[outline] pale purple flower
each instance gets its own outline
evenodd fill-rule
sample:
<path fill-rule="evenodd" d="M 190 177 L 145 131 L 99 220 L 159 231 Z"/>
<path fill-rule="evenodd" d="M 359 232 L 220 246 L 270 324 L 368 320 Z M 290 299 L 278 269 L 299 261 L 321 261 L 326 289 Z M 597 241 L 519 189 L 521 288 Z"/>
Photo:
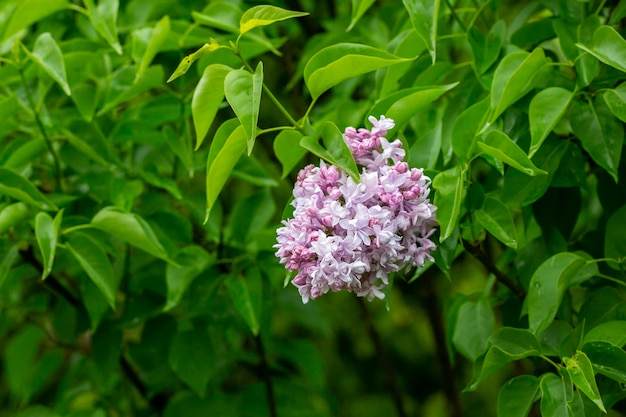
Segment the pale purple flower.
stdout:
<path fill-rule="evenodd" d="M 349 127 L 345 130 L 344 138 L 361 170 L 359 184 L 337 167 L 321 161 L 319 167 L 309 165 L 299 172 L 293 193 L 294 217 L 283 222 L 283 226 L 277 230 L 276 255 L 288 270 L 298 271 L 292 282 L 297 287 L 304 303 L 331 291 L 346 290 L 369 299 L 384 298 L 383 288 L 389 283 L 389 273 L 422 265 L 433 258 L 431 254 L 436 246 L 430 239 L 437 225 L 435 218 L 436 207 L 429 202 L 430 180 L 421 169 L 411 168 L 403 161 L 405 153 L 400 140 L 389 141 L 383 136 L 395 126 L 393 120 L 382 116 L 379 120 L 370 115 L 369 120 L 373 126 L 371 130 Z"/>

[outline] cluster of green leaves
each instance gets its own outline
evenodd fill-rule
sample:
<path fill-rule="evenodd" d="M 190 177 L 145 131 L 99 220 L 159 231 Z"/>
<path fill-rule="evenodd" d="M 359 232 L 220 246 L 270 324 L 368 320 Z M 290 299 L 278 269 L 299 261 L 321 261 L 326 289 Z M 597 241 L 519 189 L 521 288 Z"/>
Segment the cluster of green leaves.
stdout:
<path fill-rule="evenodd" d="M 626 7 L 624 2 L 547 0 L 535 2 L 425 0 L 328 2 L 288 1 L 272 6 L 234 0 L 171 2 L 100 0 L 10 0 L 0 4 L 0 113 L 5 121 L 0 130 L 0 343 L 3 347 L 0 407 L 23 416 L 190 415 L 384 415 L 390 409 L 339 404 L 339 396 L 351 391 L 330 369 L 342 355 L 332 350 L 323 362 L 315 335 L 342 331 L 356 339 L 355 326 L 327 328 L 326 320 L 344 317 L 328 300 L 329 313 L 300 305 L 296 291 L 281 288 L 289 278 L 273 254 L 275 234 L 297 168 L 323 158 L 358 180 L 358 169 L 341 135 L 344 126 L 366 126 L 368 115 L 392 117 L 397 125 L 387 136 L 404 141 L 410 165 L 423 168 L 432 179 L 440 229 L 434 263 L 396 278 L 395 290 L 435 279 L 445 305 L 444 324 L 431 319 L 435 345 L 431 352 L 468 393 L 490 384 L 500 391 L 481 400 L 499 417 L 597 416 L 620 407 L 626 382 L 626 272 L 626 168 L 621 159 L 626 118 L 626 42 L 622 34 Z M 412 382 L 400 385 L 390 377 L 397 414 L 443 415 L 447 406 L 421 405 L 423 398 L 401 398 Z M 406 362 L 426 353 L 404 348 L 391 336 L 388 345 Z M 362 321 L 376 355 L 385 356 L 371 319 Z M 388 304 L 421 309 L 397 291 L 389 291 Z M 441 388 L 449 404 L 458 404 L 458 393 Z M 467 363 L 473 368 L 473 378 L 464 378 Z"/>

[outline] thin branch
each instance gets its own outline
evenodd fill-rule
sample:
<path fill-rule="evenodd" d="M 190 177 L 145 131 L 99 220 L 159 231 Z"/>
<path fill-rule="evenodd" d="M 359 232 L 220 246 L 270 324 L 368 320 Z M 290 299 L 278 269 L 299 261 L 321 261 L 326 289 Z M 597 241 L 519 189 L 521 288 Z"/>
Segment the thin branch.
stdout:
<path fill-rule="evenodd" d="M 377 351 L 377 355 L 380 359 L 383 367 L 384 372 L 397 413 L 398 417 L 407 417 L 403 404 L 403 398 L 390 361 L 382 340 L 381 336 L 367 307 L 363 298 L 359 297 L 358 302 L 364 317 L 368 331 Z"/>
<path fill-rule="evenodd" d="M 481 248 L 479 244 L 473 244 L 463 239 L 463 246 L 469 253 L 482 263 L 485 268 L 496 277 L 497 281 L 501 283 L 511 290 L 513 293 L 521 299 L 525 299 L 526 293 L 520 286 L 501 271 L 495 267 Z"/>

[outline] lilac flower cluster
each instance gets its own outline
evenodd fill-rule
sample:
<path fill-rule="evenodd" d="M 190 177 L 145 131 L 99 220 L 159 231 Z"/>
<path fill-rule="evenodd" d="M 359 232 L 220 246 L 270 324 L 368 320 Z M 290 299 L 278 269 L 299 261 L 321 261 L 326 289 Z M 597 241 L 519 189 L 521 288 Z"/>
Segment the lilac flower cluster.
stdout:
<path fill-rule="evenodd" d="M 405 153 L 400 140 L 389 142 L 384 136 L 394 125 L 394 121 L 383 116 L 378 120 L 370 115 L 371 130 L 350 127 L 345 130 L 344 138 L 361 170 L 359 184 L 337 167 L 321 161 L 319 167 L 309 165 L 300 171 L 293 192 L 294 217 L 283 222 L 284 226 L 277 230 L 276 255 L 288 270 L 298 271 L 292 282 L 298 288 L 304 304 L 330 291 L 346 290 L 369 299 L 384 298 L 382 290 L 388 283 L 388 274 L 406 267 L 422 266 L 426 260 L 431 260 L 435 244 L 429 239 L 437 225 L 434 213 L 437 208 L 428 201 L 430 180 L 421 169 L 411 168 L 403 161 Z"/>

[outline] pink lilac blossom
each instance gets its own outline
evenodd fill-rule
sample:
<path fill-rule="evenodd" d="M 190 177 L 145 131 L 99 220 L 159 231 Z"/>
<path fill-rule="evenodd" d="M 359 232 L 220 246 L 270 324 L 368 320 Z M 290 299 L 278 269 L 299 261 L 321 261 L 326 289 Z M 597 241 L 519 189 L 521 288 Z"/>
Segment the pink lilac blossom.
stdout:
<path fill-rule="evenodd" d="M 344 133 L 344 139 L 354 156 L 357 165 L 361 167 L 360 182 L 356 183 L 351 177 L 337 167 L 321 161 L 319 167 L 308 165 L 300 171 L 294 188 L 292 204 L 295 208 L 293 218 L 283 222 L 283 226 L 277 230 L 276 255 L 289 271 L 298 271 L 292 282 L 298 289 L 304 304 L 330 291 L 346 290 L 369 299 L 384 298 L 383 288 L 389 283 L 389 274 L 404 268 L 419 267 L 432 258 L 431 253 L 436 247 L 430 239 L 437 225 L 435 217 L 436 207 L 429 202 L 430 180 L 421 169 L 411 168 L 403 161 L 405 153 L 400 140 L 388 141 L 384 135 L 394 127 L 394 121 L 383 116 L 378 120 L 370 115 L 369 120 L 373 126 L 371 130 L 348 127 Z"/>

